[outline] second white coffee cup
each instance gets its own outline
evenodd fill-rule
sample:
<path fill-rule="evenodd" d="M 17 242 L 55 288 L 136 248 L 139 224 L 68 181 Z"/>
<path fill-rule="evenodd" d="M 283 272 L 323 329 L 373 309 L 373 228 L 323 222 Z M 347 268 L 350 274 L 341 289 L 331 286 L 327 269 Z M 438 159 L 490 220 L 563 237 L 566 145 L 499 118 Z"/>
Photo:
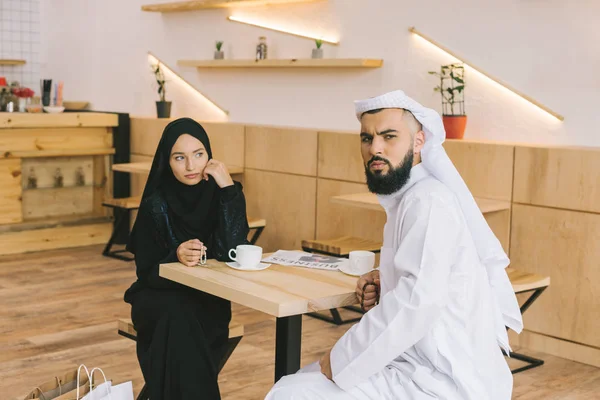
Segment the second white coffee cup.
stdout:
<path fill-rule="evenodd" d="M 233 249 L 229 250 L 229 258 L 235 261 L 243 268 L 249 269 L 256 268 L 262 260 L 262 249 L 260 246 L 248 245 L 240 245 Z M 235 252 L 235 256 L 231 255 Z"/>
<path fill-rule="evenodd" d="M 367 251 L 351 251 L 349 254 L 350 268 L 349 268 L 351 272 L 361 275 L 372 270 L 375 264 L 375 253 Z"/>

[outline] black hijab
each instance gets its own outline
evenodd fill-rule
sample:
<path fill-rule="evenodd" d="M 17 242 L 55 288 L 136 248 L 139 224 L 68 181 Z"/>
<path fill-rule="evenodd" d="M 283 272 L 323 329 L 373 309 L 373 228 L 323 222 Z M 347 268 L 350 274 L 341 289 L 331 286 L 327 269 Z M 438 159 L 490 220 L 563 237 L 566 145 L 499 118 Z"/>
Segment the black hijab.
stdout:
<path fill-rule="evenodd" d="M 169 163 L 172 149 L 175 143 L 181 135 L 188 134 L 202 142 L 206 150 L 209 160 L 212 159 L 212 151 L 207 133 L 199 123 L 190 118 L 180 118 L 169 123 L 164 130 L 156 151 L 148 178 L 142 197 L 142 201 L 159 190 L 168 204 L 169 215 L 172 229 L 178 240 L 182 242 L 192 239 L 197 239 L 206 244 L 217 223 L 217 211 L 219 199 L 218 187 L 211 175 L 208 181 L 204 181 L 192 186 L 181 183 L 174 175 Z M 137 232 L 135 223 L 130 236 L 128 250 L 134 253 L 135 234 L 148 234 L 148 232 Z"/>

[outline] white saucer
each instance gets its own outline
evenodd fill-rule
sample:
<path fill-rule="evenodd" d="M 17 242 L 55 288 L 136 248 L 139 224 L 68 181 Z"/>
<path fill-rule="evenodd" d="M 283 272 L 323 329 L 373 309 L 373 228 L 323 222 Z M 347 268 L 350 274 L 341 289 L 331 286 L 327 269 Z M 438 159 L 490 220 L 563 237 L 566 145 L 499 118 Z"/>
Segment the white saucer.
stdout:
<path fill-rule="evenodd" d="M 349 265 L 349 263 L 342 263 L 340 267 L 337 269 L 341 272 L 348 275 L 353 276 L 359 277 L 365 274 L 374 270 L 375 269 L 372 269 L 368 271 L 362 273 L 358 273 L 350 270 Z"/>
<path fill-rule="evenodd" d="M 242 271 L 258 271 L 263 270 L 269 268 L 272 264 L 260 263 L 255 267 L 253 268 L 242 268 L 238 262 L 227 262 L 226 265 L 234 269 Z"/>

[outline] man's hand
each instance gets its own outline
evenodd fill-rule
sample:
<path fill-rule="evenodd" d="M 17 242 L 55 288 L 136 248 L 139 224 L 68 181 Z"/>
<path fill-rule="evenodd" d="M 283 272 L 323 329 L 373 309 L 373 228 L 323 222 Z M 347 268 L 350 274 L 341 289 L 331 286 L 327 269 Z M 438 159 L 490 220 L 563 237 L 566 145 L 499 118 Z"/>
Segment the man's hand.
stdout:
<path fill-rule="evenodd" d="M 233 181 L 225 164 L 221 162 L 211 158 L 208 162 L 204 170 L 203 175 L 203 180 L 208 180 L 209 175 L 213 177 L 220 188 L 222 188 L 233 185 Z"/>
<path fill-rule="evenodd" d="M 321 358 L 319 362 L 321 369 L 321 373 L 326 376 L 329 380 L 332 380 L 332 375 L 330 359 L 331 349 L 329 349 Z"/>
<path fill-rule="evenodd" d="M 379 270 L 375 270 L 363 275 L 359 278 L 355 292 L 358 300 L 362 307 L 363 311 L 367 312 L 375 306 L 379 299 L 378 300 L 380 289 L 380 281 Z"/>
<path fill-rule="evenodd" d="M 206 251 L 206 247 L 197 239 L 193 239 L 188 241 L 181 243 L 177 249 L 177 257 L 180 262 L 185 265 L 189 267 L 196 266 L 199 262 L 202 255 Z"/>

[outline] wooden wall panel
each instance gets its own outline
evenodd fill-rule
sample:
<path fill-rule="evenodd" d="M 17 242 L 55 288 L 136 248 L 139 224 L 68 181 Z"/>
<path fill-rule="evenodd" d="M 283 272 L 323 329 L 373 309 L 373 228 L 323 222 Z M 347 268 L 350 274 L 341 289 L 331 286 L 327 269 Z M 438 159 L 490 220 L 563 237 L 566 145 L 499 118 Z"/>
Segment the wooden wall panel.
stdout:
<path fill-rule="evenodd" d="M 134 154 L 153 156 L 154 155 L 159 141 L 165 128 L 172 120 L 167 118 L 163 119 L 136 117 L 131 119 L 130 138 L 130 152 Z"/>
<path fill-rule="evenodd" d="M 245 182 L 244 190 L 247 202 L 247 213 L 254 218 L 264 218 L 267 222 L 267 226 L 257 244 L 263 247 L 265 251 L 275 251 L 279 249 L 291 250 L 301 248 L 301 239 L 315 239 L 316 189 L 316 178 L 246 169 L 244 178 Z"/>
<path fill-rule="evenodd" d="M 386 215 L 382 207 L 381 211 L 376 211 L 333 203 L 330 201 L 331 197 L 339 195 L 368 192 L 366 184 L 352 183 L 326 179 L 318 179 L 317 190 L 317 212 L 316 235 L 317 239 L 328 239 L 343 236 L 351 236 L 378 241 L 383 241 L 383 229 L 386 219 Z"/>
<path fill-rule="evenodd" d="M 65 150 L 86 149 L 84 150 L 95 149 L 108 148 L 112 147 L 112 132 L 111 128 L 47 128 L 3 130 L 0 136 L 0 153 L 13 152 L 28 152 L 54 150 L 54 151 Z"/>
<path fill-rule="evenodd" d="M 322 178 L 334 179 L 353 182 L 364 183 L 365 179 L 364 164 L 361 153 L 361 144 L 359 134 L 354 132 L 319 132 L 318 176 Z"/>
<path fill-rule="evenodd" d="M 85 246 L 97 244 L 105 244 L 108 240 L 112 231 L 112 222 L 103 222 L 105 223 L 90 224 L 75 226 L 65 226 L 45 229 L 27 230 L 23 231 L 2 233 L 0 236 L 0 255 L 16 254 L 34 251 L 39 251 L 63 248 Z"/>
<path fill-rule="evenodd" d="M 106 215 L 104 216 L 112 215 L 112 210 L 102 205 L 104 199 L 112 197 L 113 191 L 113 175 L 111 169 L 111 161 L 108 156 L 95 156 L 93 159 L 93 174 L 94 196 L 94 201 L 93 212 L 97 215 Z"/>
<path fill-rule="evenodd" d="M 562 358 L 575 361 L 581 363 L 591 365 L 600 368 L 600 349 L 596 347 L 586 346 L 555 338 L 524 330 L 519 336 L 518 345 L 527 349 L 553 355 Z M 510 345 L 513 346 L 512 340 Z"/>
<path fill-rule="evenodd" d="M 94 180 L 94 156 L 83 156 L 81 157 L 62 157 L 42 158 L 22 159 L 22 166 L 23 174 L 22 185 L 24 189 L 28 187 L 28 179 L 33 173 L 37 182 L 37 188 L 50 188 L 54 187 L 57 169 L 59 169 L 63 177 L 63 183 L 65 187 L 75 186 L 76 182 L 76 172 L 80 167 L 83 172 L 86 185 L 91 185 Z M 96 156 L 100 158 L 105 156 Z"/>
<path fill-rule="evenodd" d="M 489 226 L 500 242 L 505 252 L 509 255 L 510 249 L 511 210 L 496 211 L 498 212 L 485 213 L 484 216 Z"/>
<path fill-rule="evenodd" d="M 600 258 L 600 215 L 515 204 L 513 208 L 511 246 L 511 261 L 514 268 L 551 277 L 551 285 L 524 315 L 526 329 L 536 332 L 600 348 L 600 293 L 598 289 L 600 280 L 600 270 L 597 263 Z"/>
<path fill-rule="evenodd" d="M 21 196 L 22 192 L 21 183 L 21 177 L 22 171 L 20 159 L 8 159 L 6 160 L 0 160 L 0 224 L 8 224 L 17 223 L 22 221 L 22 205 Z"/>
<path fill-rule="evenodd" d="M 461 140 L 449 140 L 444 143 L 444 148 L 475 197 L 512 201 L 512 190 L 514 155 L 514 146 L 493 143 L 473 142 Z"/>
<path fill-rule="evenodd" d="M 588 149 L 517 147 L 515 163 L 515 188 L 514 201 L 520 203 L 600 213 L 600 149 Z"/>
<path fill-rule="evenodd" d="M 23 203 L 23 220 L 37 219 L 49 217 L 76 215 L 91 214 L 94 209 L 94 190 L 93 186 L 82 186 L 80 187 L 70 187 L 39 189 L 24 190 L 22 195 Z"/>
<path fill-rule="evenodd" d="M 218 123 L 200 122 L 208 134 L 210 140 L 214 158 L 224 163 L 229 166 L 244 166 L 245 140 L 245 126 L 241 124 L 223 123 Z"/>
<path fill-rule="evenodd" d="M 262 170 L 312 176 L 316 176 L 317 170 L 317 142 L 318 136 L 316 131 L 312 130 L 255 126 L 246 126 L 246 148 L 245 152 L 246 168 L 258 169 Z"/>
<path fill-rule="evenodd" d="M 129 174 L 130 178 L 130 196 L 141 196 L 143 192 L 147 179 L 148 175 L 144 174 Z M 152 162 L 153 158 L 152 156 L 147 156 L 135 154 L 131 154 L 130 159 L 131 162 Z"/>

